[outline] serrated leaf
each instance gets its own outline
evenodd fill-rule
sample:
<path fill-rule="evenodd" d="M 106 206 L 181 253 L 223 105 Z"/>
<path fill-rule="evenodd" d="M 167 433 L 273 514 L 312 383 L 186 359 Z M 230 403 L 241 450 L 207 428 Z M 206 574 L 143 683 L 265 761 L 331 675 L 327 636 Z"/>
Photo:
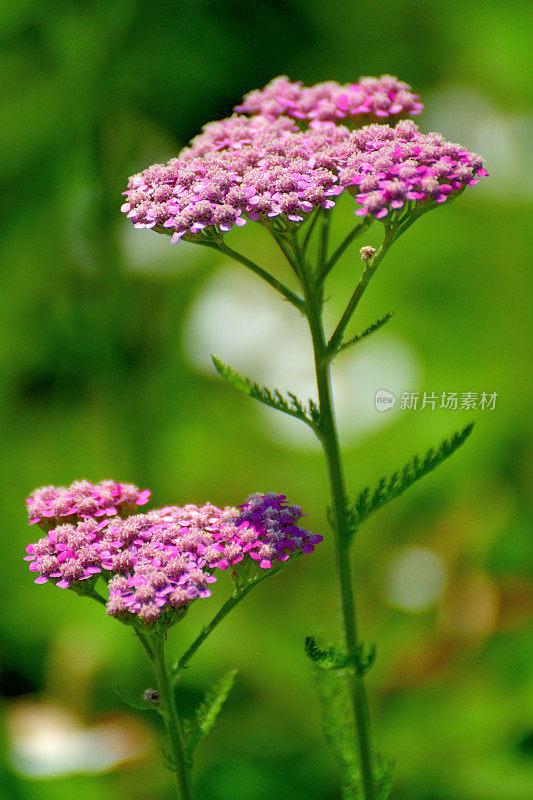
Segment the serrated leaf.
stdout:
<path fill-rule="evenodd" d="M 307 636 L 305 642 L 305 651 L 308 657 L 319 667 L 325 669 L 343 669 L 349 664 L 349 653 L 334 646 L 327 646 L 319 645 L 315 637 Z"/>
<path fill-rule="evenodd" d="M 216 719 L 234 684 L 237 669 L 232 669 L 227 672 L 217 681 L 212 686 L 208 691 L 196 712 L 195 718 L 188 720 L 184 726 L 184 732 L 186 737 L 189 756 L 191 756 L 201 740 L 208 735 L 215 723 Z"/>
<path fill-rule="evenodd" d="M 152 701 L 147 700 L 143 698 L 138 698 L 131 695 L 122 689 L 117 684 L 113 688 L 117 694 L 126 704 L 135 709 L 144 711 L 151 710 L 158 710 L 158 706 Z"/>
<path fill-rule="evenodd" d="M 360 769 L 356 730 L 348 673 L 323 669 L 315 663 L 313 669 L 322 709 L 322 724 L 326 739 L 334 751 L 340 763 L 343 782 L 343 800 L 363 800 L 364 794 Z M 393 764 L 385 761 L 375 746 L 371 742 L 371 766 L 376 794 L 376 800 L 388 800 L 391 788 Z"/>
<path fill-rule="evenodd" d="M 360 334 L 349 340 L 340 344 L 336 351 L 338 353 L 359 342 L 379 329 L 389 321 L 394 316 L 393 312 L 389 312 L 383 317 L 372 324 Z"/>
<path fill-rule="evenodd" d="M 268 406 L 300 420 L 317 430 L 320 423 L 320 413 L 317 405 L 311 398 L 305 403 L 301 401 L 291 391 L 285 396 L 277 389 L 271 390 L 248 378 L 241 375 L 230 366 L 225 364 L 217 357 L 212 355 L 212 360 L 218 373 L 230 383 L 251 397 Z"/>
<path fill-rule="evenodd" d="M 345 649 L 334 646 L 328 646 L 320 645 L 314 637 L 308 636 L 305 641 L 305 652 L 315 665 L 323 669 L 340 670 L 353 666 L 358 675 L 362 675 L 366 674 L 374 664 L 376 656 L 376 646 L 372 644 L 366 652 L 363 643 L 359 643 L 352 652 L 347 652 Z"/>
<path fill-rule="evenodd" d="M 438 466 L 458 449 L 463 444 L 470 434 L 473 428 L 473 422 L 460 431 L 456 433 L 448 440 L 444 440 L 437 450 L 431 448 L 422 459 L 416 456 L 399 471 L 395 472 L 389 477 L 383 477 L 372 492 L 368 486 L 358 495 L 355 503 L 349 510 L 350 533 L 355 533 L 366 518 L 392 500 L 398 497 L 419 480 Z"/>
<path fill-rule="evenodd" d="M 361 800 L 362 796 L 361 782 L 356 743 L 355 724 L 346 673 L 322 669 L 315 664 L 314 673 L 322 708 L 322 723 L 325 737 L 335 753 L 340 763 L 343 780 L 343 800 Z"/>

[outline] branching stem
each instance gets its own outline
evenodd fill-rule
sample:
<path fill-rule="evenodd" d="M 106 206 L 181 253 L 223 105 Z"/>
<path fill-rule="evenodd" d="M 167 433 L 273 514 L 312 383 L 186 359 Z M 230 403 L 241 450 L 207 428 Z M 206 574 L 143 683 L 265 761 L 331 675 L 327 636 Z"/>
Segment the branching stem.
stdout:
<path fill-rule="evenodd" d="M 373 220 L 372 216 L 368 216 L 360 224 L 356 225 L 340 244 L 332 255 L 324 264 L 321 268 L 317 281 L 320 284 L 322 284 L 337 262 L 354 240 L 364 232 L 370 225 Z"/>
<path fill-rule="evenodd" d="M 160 701 L 159 712 L 163 718 L 171 748 L 171 759 L 176 780 L 178 800 L 192 800 L 190 773 L 191 766 L 185 743 L 182 725 L 177 708 L 174 689 L 165 658 L 165 637 L 155 633 L 152 637 L 137 630 L 137 635 L 151 661 L 154 670 Z"/>
<path fill-rule="evenodd" d="M 326 458 L 333 511 L 333 518 L 336 537 L 336 560 L 341 602 L 341 614 L 344 640 L 348 652 L 354 652 L 359 644 L 350 560 L 350 545 L 346 491 L 332 397 L 329 360 L 322 322 L 323 299 L 321 290 L 307 272 L 303 286 L 306 305 L 306 312 L 313 345 L 316 378 L 320 409 L 321 427 L 318 435 Z M 371 757 L 369 715 L 363 676 L 352 670 L 349 674 L 351 699 L 356 730 L 364 800 L 376 800 Z M 295 253 L 299 258 L 299 252 L 295 243 Z M 304 264 L 301 269 L 305 273 Z"/>
<path fill-rule="evenodd" d="M 282 283 L 269 273 L 250 259 L 227 246 L 224 241 L 219 241 L 215 247 L 221 252 L 242 264 L 264 280 L 284 297 L 288 301 L 293 305 L 303 314 L 304 304 L 303 300 Z"/>

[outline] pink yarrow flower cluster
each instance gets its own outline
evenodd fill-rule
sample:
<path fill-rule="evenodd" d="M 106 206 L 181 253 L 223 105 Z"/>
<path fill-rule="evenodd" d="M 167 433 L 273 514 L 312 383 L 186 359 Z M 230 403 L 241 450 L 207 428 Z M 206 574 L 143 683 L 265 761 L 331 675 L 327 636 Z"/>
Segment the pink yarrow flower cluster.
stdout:
<path fill-rule="evenodd" d="M 307 87 L 300 82 L 291 82 L 287 76 L 280 76 L 274 79 L 261 90 L 255 90 L 245 95 L 242 103 L 234 108 L 238 112 L 261 115 L 272 120 L 284 116 L 297 120 L 310 122 L 311 126 L 324 122 L 335 122 L 345 119 L 354 122 L 366 119 L 396 117 L 419 114 L 423 109 L 423 105 L 419 100 L 419 96 L 413 93 L 409 85 L 390 75 L 383 75 L 379 78 L 371 77 L 361 77 L 357 83 L 342 85 L 332 80 Z"/>
<path fill-rule="evenodd" d="M 338 132 L 311 135 L 267 130 L 255 135 L 250 144 L 234 147 L 233 140 L 226 141 L 225 149 L 215 149 L 195 158 L 189 149 L 183 158 L 172 159 L 165 165 L 155 165 L 132 177 L 125 193 L 127 200 L 121 207 L 137 228 L 151 228 L 171 234 L 173 244 L 184 236 L 188 238 L 205 231 L 228 232 L 234 225 L 241 226 L 249 220 L 283 218 L 290 222 L 302 222 L 306 214 L 318 207 L 330 208 L 336 205 L 333 198 L 344 190 L 338 184 L 338 177 L 332 171 L 312 165 L 310 160 L 316 148 L 338 138 Z"/>
<path fill-rule="evenodd" d="M 26 502 L 30 524 L 40 523 L 46 527 L 55 527 L 61 519 L 65 521 L 80 518 L 111 516 L 123 513 L 132 513 L 135 507 L 143 505 L 148 501 L 151 494 L 149 490 L 139 490 L 135 485 L 105 481 L 95 484 L 83 480 L 74 482 L 68 487 L 47 486 L 36 490 L 28 497 Z"/>
<path fill-rule="evenodd" d="M 288 560 L 293 553 L 307 554 L 313 552 L 315 545 L 324 539 L 321 535 L 313 534 L 296 524 L 303 515 L 303 510 L 298 506 L 287 504 L 285 496 L 273 493 L 263 494 L 259 493 L 250 496 L 242 507 L 233 531 L 227 530 L 224 534 L 222 546 L 218 544 L 222 557 L 215 564 L 220 569 L 225 569 L 240 562 L 247 555 L 263 569 L 272 568 L 274 561 L 283 562 Z"/>
<path fill-rule="evenodd" d="M 448 142 L 438 133 L 423 134 L 412 121 L 405 120 L 400 122 L 393 128 L 387 125 L 371 125 L 351 133 L 346 143 L 324 149 L 313 162 L 328 168 L 332 162 L 337 165 L 340 186 L 348 188 L 360 206 L 355 213 L 361 217 L 370 214 L 380 220 L 391 213 L 415 203 L 440 204 L 464 189 L 477 183 L 480 177 L 488 175 L 481 157 L 467 150 L 459 144 Z"/>
<path fill-rule="evenodd" d="M 59 524 L 38 541 L 26 547 L 30 571 L 37 573 L 36 583 L 54 582 L 59 587 L 80 589 L 82 582 L 102 576 L 108 584 L 109 594 L 107 608 L 109 615 L 154 622 L 164 614 L 167 623 L 176 619 L 176 610 L 183 612 L 194 599 L 211 596 L 210 584 L 216 581 L 216 571 L 234 567 L 247 558 L 266 570 L 298 553 L 309 553 L 322 538 L 296 525 L 303 512 L 299 507 L 287 505 L 285 496 L 275 494 L 260 494 L 251 496 L 240 509 L 232 507 L 222 509 L 210 504 L 202 506 L 167 507 L 125 518 L 88 516 L 73 523 Z"/>
<path fill-rule="evenodd" d="M 413 121 L 403 120 L 395 126 L 373 124 L 351 132 L 341 124 L 298 133 L 284 127 L 273 130 L 252 126 L 253 116 L 248 122 L 236 117 L 214 124 L 213 136 L 208 131 L 181 157 L 162 165 L 155 165 L 132 177 L 126 192 L 127 200 L 122 209 L 138 228 L 154 228 L 159 232 L 171 234 L 173 244 L 183 238 L 197 242 L 199 236 L 221 235 L 249 220 L 267 222 L 277 220 L 284 224 L 299 224 L 316 208 L 333 208 L 339 195 L 348 189 L 359 206 L 355 213 L 359 215 L 371 214 L 379 220 L 398 209 L 410 210 L 415 203 L 440 204 L 487 174 L 481 158 L 458 144 L 448 142 L 438 133 L 422 134 Z M 232 139 L 233 123 L 238 137 Z"/>

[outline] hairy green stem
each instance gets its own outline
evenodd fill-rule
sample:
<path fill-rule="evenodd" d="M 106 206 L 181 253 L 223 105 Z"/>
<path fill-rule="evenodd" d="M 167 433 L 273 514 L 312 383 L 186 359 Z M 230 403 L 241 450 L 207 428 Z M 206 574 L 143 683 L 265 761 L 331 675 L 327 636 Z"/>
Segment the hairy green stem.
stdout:
<path fill-rule="evenodd" d="M 204 626 L 199 634 L 190 646 L 174 665 L 172 669 L 174 683 L 178 679 L 181 671 L 187 667 L 189 662 L 195 654 L 204 641 L 223 620 L 227 615 L 252 589 L 268 577 L 282 571 L 284 567 L 266 571 L 247 583 L 231 595 L 208 624 Z"/>
<path fill-rule="evenodd" d="M 156 680 L 160 701 L 159 712 L 163 718 L 171 749 L 171 760 L 176 780 L 178 800 L 192 800 L 190 777 L 190 760 L 187 754 L 182 726 L 177 708 L 174 689 L 165 658 L 165 640 L 164 636 L 157 634 L 150 637 L 140 632 L 136 632 L 152 663 Z"/>
<path fill-rule="evenodd" d="M 366 262 L 363 273 L 352 295 L 344 312 L 327 345 L 327 356 L 331 359 L 335 354 L 342 341 L 344 333 L 363 294 L 377 268 L 393 243 L 404 231 L 400 228 L 393 227 L 387 230 L 382 244 L 373 257 Z"/>
<path fill-rule="evenodd" d="M 322 222 L 320 234 L 319 251 L 317 269 L 318 274 L 325 272 L 327 261 L 327 255 L 329 239 L 329 231 L 331 215 L 326 209 L 321 209 Z"/>
<path fill-rule="evenodd" d="M 368 228 L 373 220 L 372 216 L 368 216 L 350 232 L 340 244 L 332 255 L 324 264 L 320 270 L 317 283 L 322 284 L 339 259 L 349 247 L 352 242 Z"/>
<path fill-rule="evenodd" d="M 353 585 L 351 576 L 348 507 L 342 463 L 331 389 L 330 364 L 322 321 L 323 307 L 323 292 L 310 275 L 296 241 L 293 242 L 296 259 L 300 261 L 306 307 L 306 314 L 312 339 L 320 413 L 320 430 L 318 434 L 326 458 L 333 512 L 336 560 L 341 606 L 341 619 L 345 644 L 348 653 L 354 653 L 359 645 Z M 372 769 L 369 715 L 363 676 L 354 670 L 349 672 L 350 693 L 355 724 L 364 800 L 377 800 Z"/>
<path fill-rule="evenodd" d="M 242 264 L 252 271 L 268 283 L 303 314 L 304 301 L 282 283 L 261 267 L 243 255 L 231 249 L 222 240 L 215 245 L 210 245 Z"/>
<path fill-rule="evenodd" d="M 305 253 L 315 226 L 319 217 L 320 213 L 320 209 L 316 209 L 313 214 L 311 220 L 307 224 L 307 229 L 302 244 L 302 252 Z"/>

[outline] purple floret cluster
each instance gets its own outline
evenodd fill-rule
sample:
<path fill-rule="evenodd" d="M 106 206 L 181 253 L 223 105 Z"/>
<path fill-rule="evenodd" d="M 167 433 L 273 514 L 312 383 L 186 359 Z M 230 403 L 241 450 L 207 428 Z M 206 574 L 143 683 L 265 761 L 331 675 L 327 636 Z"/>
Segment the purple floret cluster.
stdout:
<path fill-rule="evenodd" d="M 244 96 L 243 102 L 234 109 L 239 112 L 263 116 L 273 120 L 283 116 L 302 121 L 308 121 L 312 125 L 326 121 L 336 122 L 340 120 L 347 120 L 355 123 L 365 119 L 395 117 L 420 114 L 424 107 L 409 85 L 390 75 L 383 75 L 378 78 L 374 77 L 361 77 L 357 83 L 342 85 L 334 81 L 324 82 L 308 87 L 299 82 L 291 82 L 287 76 L 280 76 L 274 79 L 261 90 L 255 90 Z"/>
<path fill-rule="evenodd" d="M 419 113 L 423 107 L 408 85 L 386 74 L 378 78 L 362 78 L 358 83 L 343 85 L 330 81 L 309 88 L 280 76 L 261 90 L 248 94 L 233 116 L 207 125 L 180 154 L 165 164 L 155 164 L 130 178 L 121 210 L 130 218 L 136 228 L 147 228 L 170 235 L 172 244 L 182 240 L 209 243 L 250 220 L 284 228 L 301 224 L 317 208 L 332 209 L 339 195 L 348 192 L 357 202 L 356 214 L 395 222 L 421 204 L 424 210 L 446 201 L 487 174 L 480 157 L 436 133 L 423 134 L 412 121 L 399 118 Z M 374 123 L 355 130 L 339 123 L 394 118 L 396 126 Z"/>
<path fill-rule="evenodd" d="M 34 582 L 39 584 L 51 581 L 61 588 L 81 589 L 81 582 L 102 576 L 108 585 L 109 595 L 107 610 L 110 615 L 152 623 L 164 615 L 165 622 L 170 622 L 194 600 L 211 596 L 210 585 L 216 581 L 216 572 L 248 560 L 262 569 L 270 569 L 277 562 L 282 562 L 299 553 L 310 553 L 322 538 L 298 526 L 297 522 L 303 514 L 300 507 L 287 505 L 285 496 L 274 494 L 255 494 L 240 508 L 228 507 L 221 509 L 211 504 L 163 507 L 146 513 L 111 515 L 95 504 L 92 516 L 85 506 L 74 511 L 69 507 L 70 521 L 50 528 L 50 520 L 59 517 L 42 514 L 40 524 L 47 532 L 45 536 L 26 548 L 30 571 L 38 574 Z M 128 487 L 129 497 L 145 497 L 136 487 Z M 35 499 L 37 491 L 29 499 L 30 517 L 33 521 Z M 47 497 L 54 499 L 53 487 L 46 487 Z M 121 509 L 131 509 L 135 499 Z M 70 488 L 54 490 L 60 494 Z"/>

